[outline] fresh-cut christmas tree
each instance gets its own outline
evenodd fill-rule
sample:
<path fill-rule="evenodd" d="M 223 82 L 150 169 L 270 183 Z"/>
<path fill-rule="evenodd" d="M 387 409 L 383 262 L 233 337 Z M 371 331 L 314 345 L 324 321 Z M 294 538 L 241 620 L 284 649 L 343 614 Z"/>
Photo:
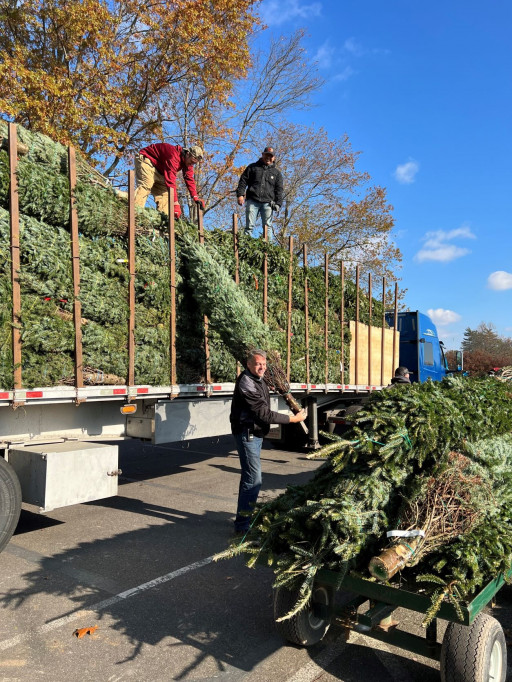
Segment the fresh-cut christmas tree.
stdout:
<path fill-rule="evenodd" d="M 492 492 L 476 496 L 467 508 L 472 522 L 461 524 L 459 535 L 445 538 L 424 555 L 417 565 L 405 568 L 400 575 L 402 584 L 432 586 L 435 605 L 431 618 L 440 604 L 435 601 L 441 593 L 460 600 L 470 597 L 480 587 L 500 573 L 507 573 L 512 563 L 512 472 L 512 395 L 507 385 L 491 379 L 462 379 L 449 377 L 440 382 L 398 386 L 374 393 L 366 406 L 352 418 L 352 426 L 343 439 L 337 438 L 314 455 L 327 458 L 307 485 L 291 487 L 275 499 L 254 509 L 250 530 L 244 540 L 230 546 L 219 558 L 245 554 L 250 567 L 261 561 L 274 566 L 275 586 L 288 588 L 296 594 L 296 602 L 288 615 L 292 616 L 308 604 L 317 574 L 322 568 L 334 571 L 341 582 L 347 571 L 354 570 L 360 575 L 372 579 L 368 571 L 369 560 L 386 547 L 386 532 L 401 527 L 404 506 L 415 501 L 419 492 L 433 476 L 441 484 L 459 454 L 469 461 L 463 472 L 465 479 L 482 478 L 482 488 Z"/>

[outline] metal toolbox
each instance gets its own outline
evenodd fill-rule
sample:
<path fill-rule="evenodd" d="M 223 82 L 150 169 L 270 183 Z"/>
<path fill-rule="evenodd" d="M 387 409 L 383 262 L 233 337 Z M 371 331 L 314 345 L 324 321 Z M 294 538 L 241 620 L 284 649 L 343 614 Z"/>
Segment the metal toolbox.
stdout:
<path fill-rule="evenodd" d="M 118 487 L 118 445 L 70 441 L 19 447 L 14 447 L 9 451 L 8 460 L 18 476 L 21 485 L 23 502 L 41 507 L 40 511 L 48 512 L 56 508 L 104 498 L 116 495 Z"/>

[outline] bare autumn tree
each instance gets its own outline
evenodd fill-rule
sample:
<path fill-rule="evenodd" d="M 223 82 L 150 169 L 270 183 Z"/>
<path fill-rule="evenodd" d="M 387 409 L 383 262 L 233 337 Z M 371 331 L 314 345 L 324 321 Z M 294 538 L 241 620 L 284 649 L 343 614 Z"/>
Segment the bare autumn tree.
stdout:
<path fill-rule="evenodd" d="M 234 192 L 240 175 L 246 165 L 260 157 L 261 152 L 290 111 L 310 107 L 310 95 L 323 84 L 316 72 L 315 66 L 306 60 L 303 44 L 304 31 L 299 31 L 290 36 L 269 40 L 268 50 L 255 53 L 252 66 L 246 77 L 236 82 L 229 101 L 221 102 L 213 97 L 204 83 L 181 82 L 176 88 L 176 96 L 169 100 L 166 110 L 162 112 L 162 128 L 166 139 L 186 145 L 194 141 L 202 145 L 206 153 L 206 161 L 194 170 L 200 195 L 205 198 L 209 223 L 217 225 L 228 225 L 235 207 Z"/>
<path fill-rule="evenodd" d="M 107 175 L 112 173 L 125 152 L 161 132 L 161 113 L 177 92 L 176 88 L 180 83 L 205 84 L 212 102 L 225 101 L 230 92 L 232 81 L 243 77 L 250 62 L 248 40 L 257 23 L 253 10 L 260 0 L 175 0 L 171 3 L 162 0 L 146 3 L 130 0 L 0 0 L 0 111 L 16 122 L 66 144 L 73 144 L 90 156 L 95 154 L 102 158 Z"/>
<path fill-rule="evenodd" d="M 359 154 L 353 151 L 347 136 L 337 140 L 330 140 L 325 130 L 286 123 L 286 116 L 292 110 L 310 107 L 310 96 L 321 86 L 314 65 L 306 60 L 303 45 L 304 32 L 300 31 L 289 37 L 270 41 L 268 51 L 257 55 L 247 77 L 236 85 L 229 103 L 214 103 L 204 88 L 187 83 L 179 84 L 180 96 L 170 101 L 164 125 L 170 139 L 187 144 L 198 139 L 206 151 L 207 159 L 195 172 L 199 191 L 206 200 L 207 224 L 229 228 L 233 212 L 238 210 L 234 191 L 243 168 L 260 157 L 263 148 L 270 143 L 277 151 L 277 164 L 285 176 L 285 206 L 274 223 L 273 238 L 285 247 L 289 234 L 293 235 L 298 248 L 306 242 L 312 258 L 319 258 L 327 251 L 333 261 L 346 259 L 349 265 L 359 263 L 365 270 L 391 276 L 402 256 L 391 240 L 392 216 L 384 188 L 371 186 L 369 175 L 358 168 Z"/>
<path fill-rule="evenodd" d="M 335 140 L 330 139 L 325 130 L 289 124 L 277 131 L 275 145 L 279 150 L 280 168 L 285 178 L 285 206 L 280 219 L 276 220 L 273 228 L 275 239 L 284 246 L 288 235 L 293 235 L 298 247 L 306 243 L 312 258 L 320 259 L 327 252 L 331 261 L 345 260 L 348 264 L 359 264 L 366 270 L 389 276 L 401 259 L 400 253 L 391 240 L 391 230 L 393 226 L 392 206 L 387 202 L 385 188 L 372 185 L 369 173 L 359 170 L 359 153 L 353 150 L 347 135 Z"/>

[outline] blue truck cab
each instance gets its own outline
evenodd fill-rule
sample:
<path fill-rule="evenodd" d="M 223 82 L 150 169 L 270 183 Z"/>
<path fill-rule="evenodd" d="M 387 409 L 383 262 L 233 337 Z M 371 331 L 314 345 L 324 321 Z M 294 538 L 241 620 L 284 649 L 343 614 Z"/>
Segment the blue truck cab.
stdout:
<path fill-rule="evenodd" d="M 424 382 L 429 378 L 434 381 L 439 381 L 454 369 L 449 369 L 444 350 L 443 343 L 439 339 L 436 327 L 428 316 L 418 311 L 409 311 L 397 313 L 397 328 L 400 333 L 399 362 L 401 366 L 405 366 L 409 369 L 411 382 Z M 390 326 L 394 326 L 394 313 L 387 313 L 386 320 Z"/>

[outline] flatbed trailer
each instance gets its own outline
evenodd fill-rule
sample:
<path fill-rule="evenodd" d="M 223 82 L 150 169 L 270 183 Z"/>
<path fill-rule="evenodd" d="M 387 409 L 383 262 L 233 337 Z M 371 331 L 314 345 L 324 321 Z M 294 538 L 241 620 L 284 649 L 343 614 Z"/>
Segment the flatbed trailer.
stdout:
<path fill-rule="evenodd" d="M 425 615 L 431 606 L 431 600 L 427 595 L 347 574 L 340 585 L 339 575 L 334 571 L 324 569 L 319 571 L 314 585 L 311 603 L 302 611 L 288 619 L 278 620 L 287 614 L 297 601 L 298 593 L 281 588 L 274 591 L 274 615 L 277 630 L 286 639 L 296 645 L 309 646 L 320 642 L 331 625 L 341 627 L 347 640 L 352 631 L 439 662 L 441 682 L 505 682 L 507 667 L 507 648 L 504 632 L 499 622 L 492 616 L 483 612 L 507 581 L 503 574 L 489 581 L 471 601 L 462 605 L 460 615 L 451 603 L 443 602 L 439 611 L 426 628 L 424 637 L 400 629 L 392 616 L 395 610 L 400 607 Z M 438 642 L 438 619 L 449 621 L 442 642 Z M 368 601 L 368 608 L 362 613 L 358 609 Z"/>

